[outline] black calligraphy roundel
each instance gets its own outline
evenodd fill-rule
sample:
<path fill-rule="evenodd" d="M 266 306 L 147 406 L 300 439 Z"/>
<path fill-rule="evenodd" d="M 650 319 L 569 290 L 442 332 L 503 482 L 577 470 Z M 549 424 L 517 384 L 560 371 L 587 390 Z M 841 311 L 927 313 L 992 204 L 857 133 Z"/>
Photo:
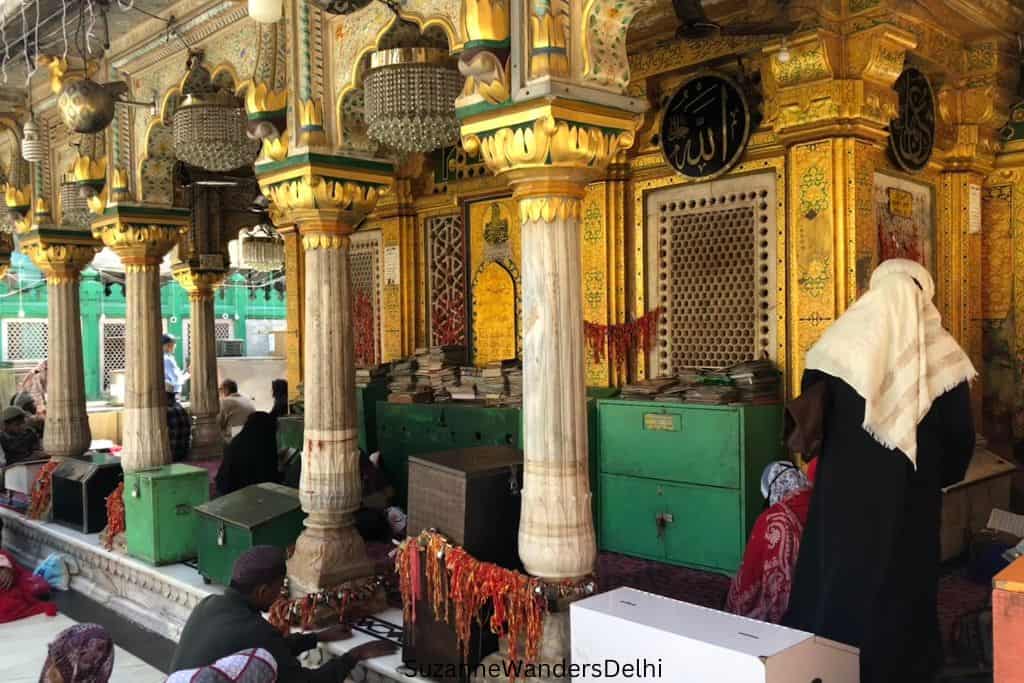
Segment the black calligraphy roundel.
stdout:
<path fill-rule="evenodd" d="M 917 69 L 907 68 L 898 78 L 895 85 L 899 102 L 898 117 L 890 122 L 889 150 L 894 162 L 906 172 L 916 172 L 925 168 L 932 155 L 935 138 L 935 103 L 932 89 L 926 76 Z"/>
<path fill-rule="evenodd" d="M 682 85 L 665 106 L 660 135 L 661 148 L 667 162 L 678 172 L 690 178 L 704 180 L 722 175 L 736 165 L 746 148 L 750 131 L 750 114 L 746 98 L 735 82 L 722 74 L 710 73 L 698 76 Z"/>

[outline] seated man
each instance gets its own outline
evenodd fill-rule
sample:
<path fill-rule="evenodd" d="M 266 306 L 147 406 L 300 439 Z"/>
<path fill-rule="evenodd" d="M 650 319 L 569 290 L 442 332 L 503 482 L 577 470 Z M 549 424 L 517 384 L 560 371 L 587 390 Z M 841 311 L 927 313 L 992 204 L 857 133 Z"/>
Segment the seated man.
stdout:
<path fill-rule="evenodd" d="M 0 443 L 7 465 L 11 465 L 21 462 L 45 457 L 38 434 L 27 425 L 27 414 L 20 408 L 16 406 L 9 406 L 0 414 L 3 424 L 2 431 L 0 431 Z"/>
<path fill-rule="evenodd" d="M 186 409 L 178 401 L 172 387 L 169 383 L 165 386 L 167 393 L 167 415 L 168 433 L 171 457 L 174 462 L 180 462 L 187 459 L 191 448 L 191 432 L 192 426 L 191 417 Z"/>
<path fill-rule="evenodd" d="M 255 410 L 255 406 L 250 399 L 239 394 L 237 383 L 230 379 L 224 379 L 220 386 L 220 411 L 218 419 L 223 440 L 225 444 L 230 443 L 232 439 L 241 429 L 245 425 L 248 418 Z"/>
<path fill-rule="evenodd" d="M 23 391 L 15 395 L 11 401 L 11 405 L 21 408 L 27 415 L 26 422 L 29 427 L 39 435 L 41 440 L 43 436 L 44 424 L 44 418 L 39 412 L 37 403 L 32 395 Z"/>
<path fill-rule="evenodd" d="M 338 683 L 345 680 L 359 661 L 392 653 L 397 648 L 388 641 L 376 641 L 356 647 L 341 657 L 330 660 L 318 669 L 304 669 L 297 660 L 298 654 L 316 648 L 317 643 L 342 639 L 350 633 L 345 626 L 333 627 L 316 633 L 283 635 L 262 617 L 280 595 L 286 575 L 285 555 L 281 549 L 273 546 L 256 546 L 245 552 L 235 563 L 230 586 L 223 595 L 212 595 L 204 599 L 192 612 L 182 632 L 170 669 L 176 671 L 207 666 L 222 658 L 248 648 L 262 648 L 272 655 L 278 666 L 278 683 Z"/>

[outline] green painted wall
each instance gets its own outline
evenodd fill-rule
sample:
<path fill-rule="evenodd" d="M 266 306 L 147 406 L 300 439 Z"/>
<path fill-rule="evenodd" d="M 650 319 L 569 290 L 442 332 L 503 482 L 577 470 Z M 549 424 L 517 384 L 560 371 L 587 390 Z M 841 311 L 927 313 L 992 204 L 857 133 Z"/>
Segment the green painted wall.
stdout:
<path fill-rule="evenodd" d="M 97 271 L 88 268 L 83 274 L 81 288 L 82 333 L 86 391 L 88 400 L 99 400 L 103 398 L 101 390 L 101 318 L 124 319 L 125 305 L 122 287 L 116 284 L 104 285 Z M 285 318 L 284 292 L 270 291 L 268 299 L 266 290 L 248 288 L 242 275 L 235 273 L 215 294 L 215 317 L 235 320 L 233 338 L 245 339 L 247 320 L 279 320 Z M 11 275 L 0 284 L 0 320 L 19 318 L 46 319 L 48 310 L 46 287 L 40 271 L 22 255 L 16 253 L 12 259 Z M 190 317 L 188 295 L 175 281 L 169 280 L 161 288 L 161 316 L 168 321 L 168 331 L 180 340 L 183 336 L 184 321 Z M 176 354 L 180 367 L 185 368 L 184 344 L 178 343 Z M 0 337 L 0 348 L 5 348 L 6 340 Z M 0 335 L 6 334 L 0 326 Z"/>

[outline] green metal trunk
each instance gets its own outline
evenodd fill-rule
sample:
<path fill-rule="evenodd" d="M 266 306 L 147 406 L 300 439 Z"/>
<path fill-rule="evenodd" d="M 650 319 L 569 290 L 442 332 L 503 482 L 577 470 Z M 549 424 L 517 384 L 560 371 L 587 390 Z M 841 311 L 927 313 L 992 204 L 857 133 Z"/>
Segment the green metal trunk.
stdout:
<path fill-rule="evenodd" d="M 738 568 L 749 532 L 763 507 L 760 492 L 760 473 L 769 462 L 782 458 L 782 406 L 704 406 L 616 400 L 598 401 L 598 536 L 601 549 L 693 567 L 732 573 Z"/>
<path fill-rule="evenodd" d="M 294 544 L 302 529 L 305 514 L 301 509 L 297 490 L 276 484 L 266 483 L 248 487 L 195 508 L 199 519 L 197 537 L 199 570 L 204 579 L 224 585 L 229 585 L 234 563 L 243 552 L 257 545 L 269 545 L 286 548 Z"/>
<path fill-rule="evenodd" d="M 209 500 L 209 477 L 205 469 L 183 464 L 171 465 L 124 474 L 124 495 L 127 551 L 130 555 L 155 565 L 171 564 L 195 557 L 197 520 L 194 508 Z"/>

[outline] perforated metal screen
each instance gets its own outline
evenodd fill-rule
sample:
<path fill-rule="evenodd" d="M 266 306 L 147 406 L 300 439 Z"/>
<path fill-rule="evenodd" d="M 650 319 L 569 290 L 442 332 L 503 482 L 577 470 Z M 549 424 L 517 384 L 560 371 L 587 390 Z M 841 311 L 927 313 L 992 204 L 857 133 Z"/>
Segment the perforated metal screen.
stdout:
<path fill-rule="evenodd" d="M 234 320 L 230 318 L 226 319 L 222 318 L 215 318 L 214 323 L 215 341 L 225 340 L 234 338 Z M 183 346 L 183 358 L 187 359 L 191 357 L 191 319 L 187 318 L 182 321 L 182 332 L 183 338 L 180 342 Z"/>
<path fill-rule="evenodd" d="M 772 322 L 776 306 L 774 281 L 776 260 L 774 173 L 751 176 L 656 191 L 647 196 L 648 305 L 663 307 L 652 370 L 656 376 L 674 375 L 688 367 L 724 367 L 753 358 L 775 357 L 775 327 Z"/>

